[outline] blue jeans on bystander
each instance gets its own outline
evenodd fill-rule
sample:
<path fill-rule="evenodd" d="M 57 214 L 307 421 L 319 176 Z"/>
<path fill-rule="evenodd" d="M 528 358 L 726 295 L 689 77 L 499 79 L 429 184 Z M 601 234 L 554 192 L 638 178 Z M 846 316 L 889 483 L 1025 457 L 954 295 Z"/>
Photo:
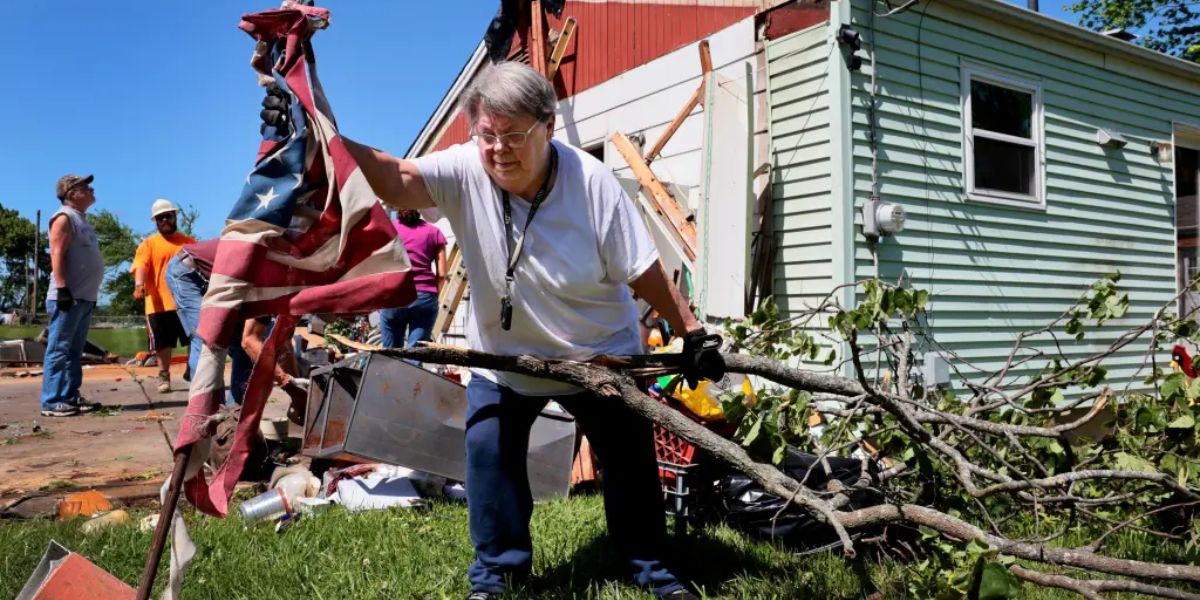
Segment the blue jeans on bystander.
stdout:
<path fill-rule="evenodd" d="M 432 334 L 432 329 L 438 313 L 438 294 L 431 292 L 418 292 L 416 299 L 407 306 L 399 308 L 381 309 L 380 317 L 381 344 L 387 348 L 413 347 L 418 341 L 430 341 Z"/>
<path fill-rule="evenodd" d="M 56 301 L 47 299 L 46 306 L 49 319 L 47 344 L 43 367 L 43 387 L 40 401 L 42 409 L 51 409 L 52 405 L 61 403 L 77 405 L 79 401 L 79 390 L 82 378 L 81 358 L 85 345 L 93 311 L 96 303 L 91 301 L 76 300 L 69 310 L 60 310 Z"/>
<path fill-rule="evenodd" d="M 176 304 L 176 310 L 185 332 L 190 337 L 189 372 L 194 373 L 203 342 L 195 333 L 199 323 L 201 303 L 208 286 L 208 280 L 197 270 L 188 267 L 181 261 L 184 255 L 181 251 L 169 262 L 166 275 L 167 284 Z M 229 350 L 229 355 L 232 362 L 231 378 L 227 400 L 227 404 L 241 404 L 253 364 L 241 347 L 241 328 L 239 328 Z"/>

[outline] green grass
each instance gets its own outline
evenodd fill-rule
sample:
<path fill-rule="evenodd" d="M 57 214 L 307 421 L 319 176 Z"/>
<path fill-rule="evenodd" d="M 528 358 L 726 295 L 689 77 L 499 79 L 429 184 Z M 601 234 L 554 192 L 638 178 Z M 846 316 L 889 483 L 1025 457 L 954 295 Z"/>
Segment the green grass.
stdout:
<path fill-rule="evenodd" d="M 144 326 L 132 328 L 94 328 L 89 331 L 88 337 L 92 342 L 121 357 L 133 357 L 137 352 L 148 350 L 148 340 Z M 0 326 L 0 341 L 25 338 L 36 338 L 42 330 L 44 326 Z M 175 354 L 180 355 L 187 353 L 185 348 L 175 348 Z"/>
<path fill-rule="evenodd" d="M 338 507 L 318 517 L 306 517 L 282 535 L 276 534 L 270 525 L 248 527 L 236 516 L 223 520 L 188 515 L 198 553 L 183 590 L 183 600 L 289 598 L 375 600 L 407 598 L 462 599 L 467 593 L 466 571 L 472 557 L 464 505 L 437 503 L 427 510 L 393 510 L 351 514 Z M 706 598 L 761 599 L 861 599 L 861 581 L 851 563 L 831 553 L 800 557 L 776 545 L 753 541 L 724 526 L 710 526 L 684 538 L 672 538 L 668 552 L 674 571 L 693 582 Z M 602 502 L 596 495 L 537 505 L 533 522 L 535 561 L 533 578 L 509 597 L 552 600 L 567 598 L 650 600 L 652 596 L 630 584 L 605 532 Z M 79 522 L 30 521 L 0 525 L 0 599 L 13 597 L 32 571 L 50 539 L 57 540 L 128 583 L 138 581 L 151 536 L 135 527 L 142 514 L 136 514 L 129 524 L 86 536 L 79 530 Z M 906 591 L 908 565 L 887 559 L 864 561 L 865 572 L 887 599 L 923 600 L 935 596 L 933 591 L 913 596 Z M 1185 559 L 1178 547 L 1163 549 L 1166 545 L 1131 534 L 1116 543 L 1115 552 L 1150 559 Z M 1072 593 L 1026 587 L 1021 597 L 1036 600 L 1074 600 Z M 158 583 L 165 582 L 165 560 Z"/>

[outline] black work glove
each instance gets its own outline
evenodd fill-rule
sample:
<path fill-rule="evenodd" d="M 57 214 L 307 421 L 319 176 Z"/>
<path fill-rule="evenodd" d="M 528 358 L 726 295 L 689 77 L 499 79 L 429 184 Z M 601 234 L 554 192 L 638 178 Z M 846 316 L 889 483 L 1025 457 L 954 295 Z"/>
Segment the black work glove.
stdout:
<path fill-rule="evenodd" d="M 722 341 L 720 334 L 710 334 L 700 329 L 685 335 L 682 356 L 682 374 L 689 387 L 694 390 L 702 379 L 718 381 L 724 377 L 726 368 L 724 360 L 719 351 Z"/>
<path fill-rule="evenodd" d="M 290 119 L 290 96 L 276 84 L 272 83 L 266 89 L 267 94 L 262 101 L 263 108 L 260 114 L 261 121 L 260 132 L 265 133 L 266 127 L 274 127 L 279 135 L 286 135 L 289 131 L 288 126 Z"/>
<path fill-rule="evenodd" d="M 57 290 L 57 301 L 56 299 L 57 308 L 63 311 L 69 311 L 73 306 L 75 302 L 70 290 L 68 287 L 58 287 Z"/>

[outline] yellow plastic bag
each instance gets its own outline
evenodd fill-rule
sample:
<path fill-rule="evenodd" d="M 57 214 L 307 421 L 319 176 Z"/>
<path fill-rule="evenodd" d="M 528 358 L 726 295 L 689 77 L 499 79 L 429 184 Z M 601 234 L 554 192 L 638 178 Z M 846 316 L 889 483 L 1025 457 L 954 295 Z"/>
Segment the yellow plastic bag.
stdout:
<path fill-rule="evenodd" d="M 706 421 L 718 421 L 724 419 L 724 414 L 711 382 L 703 379 L 695 390 L 690 389 L 686 383 L 681 383 L 675 391 L 675 397 L 695 415 Z"/>

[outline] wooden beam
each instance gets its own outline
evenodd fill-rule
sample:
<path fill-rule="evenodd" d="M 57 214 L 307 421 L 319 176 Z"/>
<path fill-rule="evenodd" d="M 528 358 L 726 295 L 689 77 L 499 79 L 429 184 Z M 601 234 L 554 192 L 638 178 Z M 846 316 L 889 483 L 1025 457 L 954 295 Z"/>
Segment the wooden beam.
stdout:
<path fill-rule="evenodd" d="M 698 47 L 702 70 L 702 74 L 706 75 L 713 70 L 712 62 L 708 40 L 701 40 Z"/>
<path fill-rule="evenodd" d="M 547 79 L 553 81 L 568 46 L 573 36 L 576 26 L 576 21 L 574 17 L 568 17 L 552 51 L 547 72 Z"/>
<path fill-rule="evenodd" d="M 531 16 L 527 50 L 531 66 L 544 76 L 548 76 L 545 40 L 545 22 L 544 15 L 540 0 L 531 0 L 530 4 Z"/>
<path fill-rule="evenodd" d="M 613 133 L 611 141 L 628 164 L 660 214 L 667 219 L 688 257 L 692 261 L 696 261 L 697 234 L 693 223 L 687 219 L 686 213 L 657 178 L 649 166 L 643 159 L 632 142 L 622 133 Z"/>
<path fill-rule="evenodd" d="M 646 154 L 643 160 L 647 163 L 651 162 L 655 159 L 683 122 L 691 113 L 694 108 L 701 102 L 701 98 L 704 92 L 703 82 L 695 91 L 683 108 L 673 120 L 651 149 Z"/>
<path fill-rule="evenodd" d="M 700 84 L 683 108 L 668 126 L 666 130 L 650 150 L 644 157 L 645 163 L 651 163 L 658 155 L 666 144 L 698 104 L 703 104 L 703 98 L 705 90 L 705 82 L 708 74 L 712 69 L 712 64 L 708 40 L 702 40 L 699 44 L 699 50 L 702 73 Z"/>

